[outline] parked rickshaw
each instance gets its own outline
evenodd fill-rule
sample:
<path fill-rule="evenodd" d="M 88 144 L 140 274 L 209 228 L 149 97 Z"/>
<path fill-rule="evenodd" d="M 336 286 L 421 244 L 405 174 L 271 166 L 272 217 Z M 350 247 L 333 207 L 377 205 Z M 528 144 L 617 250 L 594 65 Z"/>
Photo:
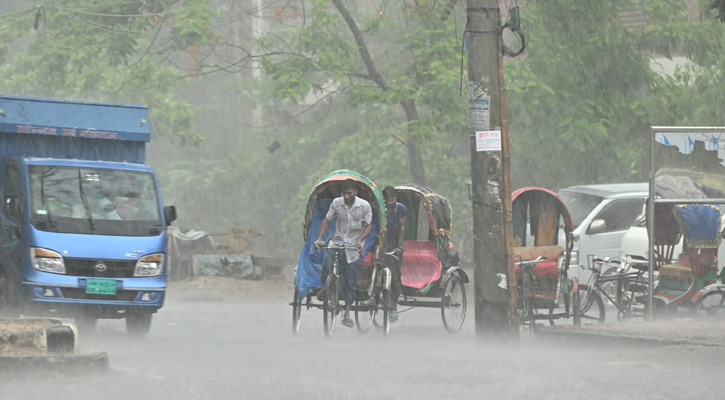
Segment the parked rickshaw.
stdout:
<path fill-rule="evenodd" d="M 653 292 L 653 303 L 655 311 L 665 311 L 674 312 L 680 307 L 706 315 L 714 315 L 725 306 L 725 286 L 722 273 L 718 277 L 718 248 L 722 239 L 721 235 L 723 212 L 719 206 L 710 204 L 657 204 L 655 211 L 655 244 L 656 259 L 655 268 L 659 270 L 659 278 Z M 682 253 L 675 255 L 671 250 L 682 239 Z M 647 304 L 643 295 L 640 300 Z"/>
<path fill-rule="evenodd" d="M 314 243 L 318 236 L 322 221 L 325 217 L 334 198 L 341 196 L 343 180 L 352 179 L 357 183 L 358 196 L 371 204 L 373 214 L 372 230 L 364 241 L 363 260 L 359 267 L 356 303 L 350 308 L 355 315 L 355 320 L 358 331 L 364 333 L 370 330 L 373 324 L 373 319 L 380 310 L 382 318 L 383 333 L 387 334 L 389 327 L 389 301 L 384 301 L 390 294 L 390 271 L 384 267 L 378 253 L 379 244 L 384 243 L 385 210 L 382 195 L 372 180 L 363 175 L 351 170 L 336 170 L 326 175 L 317 182 L 309 196 L 304 219 L 303 230 L 304 245 L 295 272 L 295 291 L 291 305 L 293 309 L 292 328 L 295 335 L 299 330 L 303 309 L 317 308 L 323 310 L 323 323 L 324 331 L 327 336 L 332 335 L 336 327 L 337 317 L 344 309 L 344 304 L 337 292 L 337 252 L 343 249 L 340 242 L 333 236 L 335 232 L 335 224 L 330 224 L 327 231 L 322 238 L 327 244 L 326 248 L 315 248 Z M 329 272 L 323 277 L 323 267 Z"/>
<path fill-rule="evenodd" d="M 553 191 L 539 187 L 525 187 L 512 192 L 512 216 L 514 243 L 512 250 L 516 266 L 518 287 L 528 287 L 524 292 L 529 295 L 520 295 L 519 306 L 520 331 L 523 337 L 533 338 L 536 320 L 548 320 L 553 325 L 556 319 L 573 317 L 575 325 L 580 323 L 580 299 L 576 279 L 569 279 L 568 272 L 573 241 L 572 237 L 573 223 L 568 211 L 561 198 Z M 527 283 L 524 274 L 521 265 L 527 265 L 533 277 L 533 282 Z M 532 261 L 536 261 L 534 266 L 528 266 Z"/>
<path fill-rule="evenodd" d="M 452 233 L 452 211 L 447 199 L 425 186 L 416 184 L 395 186 L 398 201 L 406 206 L 407 210 L 403 248 L 403 258 L 401 268 L 402 297 L 398 302 L 398 306 L 440 308 L 444 328 L 453 334 L 461 329 L 466 315 L 467 299 L 464 285 L 470 281 L 467 275 L 460 267 L 458 254 L 452 251 L 451 237 Z"/>

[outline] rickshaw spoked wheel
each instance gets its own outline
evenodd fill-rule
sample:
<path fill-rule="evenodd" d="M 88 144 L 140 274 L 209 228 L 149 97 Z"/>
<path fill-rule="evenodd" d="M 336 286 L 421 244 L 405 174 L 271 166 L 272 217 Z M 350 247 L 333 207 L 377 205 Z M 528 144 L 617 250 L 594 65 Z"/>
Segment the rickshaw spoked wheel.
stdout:
<path fill-rule="evenodd" d="M 391 294 L 389 289 L 382 289 L 382 296 L 381 303 L 382 301 L 383 316 L 382 314 L 383 319 L 382 324 L 383 336 L 386 337 L 388 336 L 390 328 L 390 323 L 391 301 Z"/>
<path fill-rule="evenodd" d="M 528 296 L 528 289 L 523 290 L 517 286 L 518 302 L 517 312 L 518 316 L 519 333 L 520 345 L 527 346 L 533 342 L 535 330 L 535 317 L 530 298 Z"/>
<path fill-rule="evenodd" d="M 300 325 L 301 311 L 302 307 L 302 303 L 299 297 L 299 293 L 295 285 L 294 295 L 292 305 L 292 331 L 295 336 L 298 333 Z"/>
<path fill-rule="evenodd" d="M 445 282 L 441 303 L 441 315 L 444 327 L 449 333 L 457 333 L 461 328 L 465 319 L 467 303 L 465 288 L 461 279 L 458 275 L 453 275 Z"/>
<path fill-rule="evenodd" d="M 323 322 L 325 335 L 329 337 L 334 333 L 337 315 L 339 310 L 338 291 L 338 282 L 334 274 L 330 273 L 327 277 L 325 285 L 325 291 L 323 305 Z"/>
<path fill-rule="evenodd" d="M 710 318 L 718 317 L 723 318 L 725 315 L 725 311 L 721 309 L 725 308 L 725 291 L 719 291 L 719 290 L 704 294 L 695 307 L 694 311 L 697 315 Z"/>
<path fill-rule="evenodd" d="M 356 300 L 355 306 L 355 322 L 359 333 L 363 334 L 368 332 L 372 328 L 376 312 L 376 305 L 374 297 L 371 297 L 365 300 Z"/>

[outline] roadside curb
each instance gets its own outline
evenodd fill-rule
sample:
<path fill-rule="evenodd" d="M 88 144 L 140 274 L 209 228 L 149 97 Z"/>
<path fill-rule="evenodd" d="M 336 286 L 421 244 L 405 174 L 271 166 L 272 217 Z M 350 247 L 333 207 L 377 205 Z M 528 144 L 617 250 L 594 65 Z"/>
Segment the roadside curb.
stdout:
<path fill-rule="evenodd" d="M 41 352 L 29 352 L 22 354 L 0 354 L 0 372 L 7 373 L 7 372 L 20 373 L 24 372 L 63 373 L 73 373 L 81 370 L 85 372 L 104 372 L 109 370 L 109 362 L 107 352 L 80 352 L 74 353 L 52 354 Z"/>
<path fill-rule="evenodd" d="M 569 346 L 573 345 L 590 347 L 593 346 L 607 346 L 630 347 L 645 348 L 660 347 L 680 345 L 688 345 L 718 347 L 725 347 L 725 343 L 707 341 L 684 338 L 666 338 L 628 333 L 611 333 L 597 332 L 586 330 L 574 329 L 570 327 L 536 327 L 538 328 L 535 334 L 535 343 L 549 345 L 562 345 Z"/>

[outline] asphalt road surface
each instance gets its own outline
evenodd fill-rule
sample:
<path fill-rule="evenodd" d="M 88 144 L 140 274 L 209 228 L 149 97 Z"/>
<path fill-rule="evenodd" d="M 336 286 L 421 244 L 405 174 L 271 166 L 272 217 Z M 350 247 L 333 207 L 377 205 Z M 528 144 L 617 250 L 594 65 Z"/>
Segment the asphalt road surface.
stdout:
<path fill-rule="evenodd" d="M 455 335 L 445 333 L 438 309 L 416 309 L 402 314 L 386 340 L 377 329 L 361 336 L 356 330 L 339 326 L 331 339 L 324 338 L 321 310 L 303 310 L 301 331 L 296 337 L 291 334 L 291 291 L 287 283 L 256 283 L 263 286 L 253 290 L 255 282 L 248 282 L 243 289 L 251 292 L 247 295 L 231 295 L 210 284 L 206 287 L 171 289 L 166 306 L 156 315 L 151 332 L 145 339 L 134 339 L 126 334 L 123 321 L 101 321 L 93 334 L 81 336 L 81 348 L 108 351 L 110 368 L 107 372 L 62 373 L 46 376 L 31 373 L 11 374 L 0 378 L 0 398 L 5 400 L 62 399 L 159 399 L 436 399 L 612 399 L 630 397 L 641 399 L 720 399 L 725 348 L 682 346 L 650 349 L 603 348 L 596 345 L 548 348 L 543 346 L 521 349 L 493 346 L 475 337 L 472 302 L 463 331 Z"/>

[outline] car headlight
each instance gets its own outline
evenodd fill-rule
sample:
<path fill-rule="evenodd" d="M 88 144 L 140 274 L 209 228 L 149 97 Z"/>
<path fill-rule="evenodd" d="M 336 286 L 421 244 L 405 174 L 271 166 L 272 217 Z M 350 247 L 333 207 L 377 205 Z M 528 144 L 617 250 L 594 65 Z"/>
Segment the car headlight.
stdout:
<path fill-rule="evenodd" d="M 30 256 L 31 264 L 33 268 L 40 271 L 61 274 L 65 274 L 66 270 L 64 265 L 64 261 L 61 255 L 54 251 L 42 248 L 30 247 Z"/>
<path fill-rule="evenodd" d="M 134 276 L 157 276 L 161 274 L 163 268 L 164 254 L 153 254 L 145 256 L 138 260 L 135 267 L 134 272 Z"/>

